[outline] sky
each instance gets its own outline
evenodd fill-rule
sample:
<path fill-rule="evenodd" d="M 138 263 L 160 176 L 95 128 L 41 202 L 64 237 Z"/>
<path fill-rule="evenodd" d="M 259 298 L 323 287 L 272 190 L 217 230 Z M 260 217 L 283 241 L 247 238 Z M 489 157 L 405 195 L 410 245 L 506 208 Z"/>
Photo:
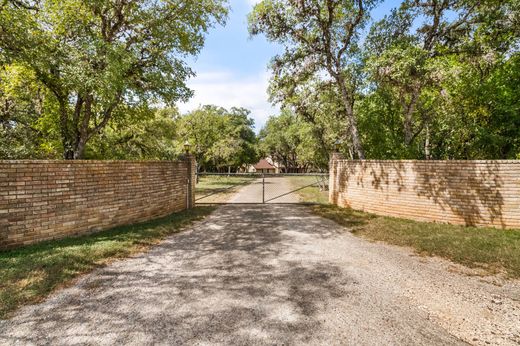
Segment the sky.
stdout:
<path fill-rule="evenodd" d="M 197 57 L 189 62 L 197 76 L 188 81 L 188 85 L 194 92 L 194 96 L 186 103 L 182 103 L 178 105 L 182 113 L 187 112 L 207 104 L 221 106 L 226 108 L 237 107 L 243 107 L 249 109 L 255 122 L 255 130 L 259 131 L 271 115 L 278 115 L 279 107 L 275 105 L 271 105 L 268 99 L 267 89 L 270 76 L 268 65 L 272 57 L 278 53 L 282 52 L 282 47 L 275 44 L 267 42 L 263 36 L 250 37 L 247 28 L 247 15 L 258 0 L 231 0 L 228 18 L 225 27 L 211 28 L 206 38 L 205 46 Z M 381 18 L 385 14 L 400 1 L 396 0 L 386 0 L 375 10 L 373 15 L 375 19 Z"/>

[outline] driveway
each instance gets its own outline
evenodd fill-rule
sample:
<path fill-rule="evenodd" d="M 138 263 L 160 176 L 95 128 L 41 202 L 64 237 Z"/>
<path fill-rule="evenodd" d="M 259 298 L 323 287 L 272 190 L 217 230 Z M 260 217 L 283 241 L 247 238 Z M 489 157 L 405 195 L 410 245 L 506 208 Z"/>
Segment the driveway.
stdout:
<path fill-rule="evenodd" d="M 23 308 L 9 321 L 0 322 L 0 344 L 69 344 L 124 345 L 130 344 L 247 345 L 399 345 L 515 344 L 520 342 L 520 282 L 472 276 L 463 268 L 439 259 L 418 257 L 406 249 L 364 241 L 331 221 L 312 215 L 304 205 L 262 205 L 225 205 L 216 210 L 211 216 L 142 255 L 114 263 L 82 278 L 75 286 L 59 292 L 41 304 Z"/>

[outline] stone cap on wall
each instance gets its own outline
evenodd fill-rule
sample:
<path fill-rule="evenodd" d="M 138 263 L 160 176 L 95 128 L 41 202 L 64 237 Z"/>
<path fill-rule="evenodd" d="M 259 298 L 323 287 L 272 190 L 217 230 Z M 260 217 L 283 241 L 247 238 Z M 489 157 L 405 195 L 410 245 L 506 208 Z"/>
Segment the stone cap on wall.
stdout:
<path fill-rule="evenodd" d="M 19 160 L 0 160 L 0 164 L 4 163 L 7 164 L 33 164 L 40 163 L 45 164 L 54 163 L 75 164 L 94 163 L 92 164 L 120 163 L 162 163 L 166 164 L 177 163 L 181 163 L 185 160 L 58 160 L 44 159 L 40 160 L 28 159 L 21 159 Z"/>
<path fill-rule="evenodd" d="M 411 159 L 395 160 L 382 160 L 376 159 L 362 160 L 356 159 L 358 160 L 344 159 L 335 159 L 334 162 L 344 162 L 367 163 L 475 163 L 479 164 L 499 163 L 503 163 L 520 164 L 520 160 L 415 160 Z"/>

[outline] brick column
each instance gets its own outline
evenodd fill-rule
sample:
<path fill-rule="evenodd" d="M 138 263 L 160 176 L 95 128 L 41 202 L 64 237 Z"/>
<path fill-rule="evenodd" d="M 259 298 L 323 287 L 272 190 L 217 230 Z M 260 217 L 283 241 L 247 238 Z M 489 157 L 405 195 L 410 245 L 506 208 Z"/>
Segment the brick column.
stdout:
<path fill-rule="evenodd" d="M 187 192 L 186 205 L 186 209 L 192 209 L 195 205 L 195 196 L 196 174 L 196 161 L 194 156 L 190 154 L 186 154 L 184 159 L 185 159 L 187 167 L 187 181 L 186 186 Z"/>
<path fill-rule="evenodd" d="M 334 151 L 331 155 L 329 163 L 329 203 L 337 205 L 338 203 L 338 180 L 339 178 L 337 173 L 338 160 L 344 159 L 343 155 L 339 151 Z"/>

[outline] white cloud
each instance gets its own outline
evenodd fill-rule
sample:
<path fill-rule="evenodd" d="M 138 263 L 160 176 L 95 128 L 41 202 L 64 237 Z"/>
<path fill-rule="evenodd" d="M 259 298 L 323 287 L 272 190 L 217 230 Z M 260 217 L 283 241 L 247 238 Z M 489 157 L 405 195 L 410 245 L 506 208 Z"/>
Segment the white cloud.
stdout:
<path fill-rule="evenodd" d="M 267 89 L 269 77 L 269 73 L 264 73 L 254 76 L 240 77 L 228 71 L 208 71 L 199 73 L 195 78 L 188 82 L 188 86 L 194 91 L 195 95 L 186 103 L 182 103 L 178 105 L 181 112 L 187 112 L 206 104 L 221 106 L 226 108 L 237 107 L 244 107 L 251 111 L 251 116 L 255 121 L 255 126 L 257 131 L 263 126 L 270 115 L 276 115 L 279 111 L 278 107 L 273 107 L 268 101 Z"/>
<path fill-rule="evenodd" d="M 262 1 L 263 0 L 246 0 L 246 1 L 249 5 L 253 6 Z"/>

